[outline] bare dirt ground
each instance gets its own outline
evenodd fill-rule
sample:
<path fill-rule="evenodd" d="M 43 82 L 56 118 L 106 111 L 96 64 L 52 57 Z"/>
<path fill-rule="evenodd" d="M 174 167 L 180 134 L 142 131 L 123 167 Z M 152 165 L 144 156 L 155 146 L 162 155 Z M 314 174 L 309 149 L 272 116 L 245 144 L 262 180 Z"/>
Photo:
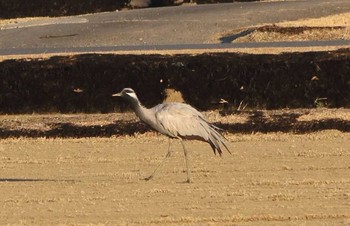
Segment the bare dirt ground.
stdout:
<path fill-rule="evenodd" d="M 177 141 L 171 141 L 174 153 L 153 181 L 145 181 L 141 179 L 149 175 L 166 153 L 168 139 L 149 130 L 137 121 L 132 114 L 76 115 L 2 115 L 0 127 L 1 136 L 0 145 L 0 224 L 15 225 L 176 225 L 350 225 L 350 219 L 350 111 L 346 109 L 300 109 L 293 110 L 237 112 L 233 115 L 210 112 L 205 113 L 210 120 L 228 129 L 228 145 L 233 154 L 224 153 L 223 157 L 214 156 L 209 146 L 201 142 L 186 142 L 190 153 L 192 173 L 194 184 L 185 183 L 184 161 L 181 146 Z"/>
<path fill-rule="evenodd" d="M 223 157 L 214 156 L 208 144 L 198 142 L 186 142 L 190 153 L 193 184 L 185 183 L 184 161 L 181 146 L 176 140 L 171 143 L 174 153 L 153 181 L 145 181 L 141 179 L 150 174 L 163 158 L 168 145 L 168 138 L 150 131 L 131 114 L 17 115 L 0 115 L 0 225 L 350 225 L 350 111 L 346 109 L 298 109 L 294 110 L 263 111 L 223 112 L 205 112 L 208 119 L 227 131 L 228 145 L 233 155 L 225 153 Z M 255 50 L 264 53 L 269 50 Z"/>

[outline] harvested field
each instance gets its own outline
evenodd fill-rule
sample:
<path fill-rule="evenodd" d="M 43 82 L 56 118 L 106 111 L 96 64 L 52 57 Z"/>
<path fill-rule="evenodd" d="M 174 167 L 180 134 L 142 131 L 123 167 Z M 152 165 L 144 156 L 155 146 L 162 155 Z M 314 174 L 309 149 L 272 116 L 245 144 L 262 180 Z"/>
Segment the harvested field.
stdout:
<path fill-rule="evenodd" d="M 328 53 L 322 53 L 317 59 L 314 53 L 287 56 L 271 66 L 275 56 L 256 65 L 258 57 L 248 58 L 237 67 L 227 68 L 225 62 L 220 59 L 225 67 L 204 68 L 205 62 L 213 63 L 211 55 L 189 63 L 185 69 L 182 56 L 174 56 L 171 60 L 163 61 L 166 56 L 150 56 L 150 60 L 130 55 L 133 71 L 131 76 L 126 63 L 122 61 L 121 66 L 115 66 L 119 56 L 103 56 L 97 55 L 67 56 L 38 59 L 7 60 L 2 63 L 3 78 L 0 123 L 0 225 L 340 225 L 350 225 L 350 109 L 326 109 L 321 106 L 349 107 L 348 88 L 349 49 Z M 135 84 L 131 78 L 142 71 L 144 78 L 154 81 L 146 86 L 142 82 L 137 86 L 152 87 L 153 92 L 142 91 L 149 96 L 141 95 L 152 104 L 164 99 L 163 88 L 175 86 L 179 90 L 189 90 L 194 93 L 183 93 L 186 101 L 208 100 L 208 93 L 216 94 L 213 100 L 226 99 L 232 102 L 230 106 L 216 105 L 221 111 L 209 111 L 205 113 L 209 120 L 226 130 L 226 135 L 232 155 L 225 153 L 223 157 L 214 156 L 208 144 L 198 142 L 186 142 L 190 153 L 193 184 L 185 183 L 184 161 L 181 146 L 176 140 L 171 143 L 174 153 L 155 178 L 148 182 L 141 179 L 150 174 L 163 158 L 168 145 L 167 138 L 151 131 L 130 113 L 100 114 L 12 114 L 34 112 L 95 112 L 110 112 L 118 105 L 118 110 L 125 111 L 125 104 L 116 104 L 107 98 L 123 84 Z M 223 79 L 218 79 L 218 87 L 210 87 L 216 92 L 196 93 L 194 88 L 186 89 L 188 83 L 192 85 L 198 81 L 195 71 L 223 74 Z M 284 84 L 292 78 L 288 71 L 293 75 L 303 71 L 302 79 L 295 78 L 288 84 L 295 85 L 292 90 L 278 84 L 269 88 L 272 92 L 261 92 L 269 78 L 261 75 L 286 75 L 279 80 Z M 226 78 L 236 79 L 231 74 L 243 76 L 229 90 L 236 90 L 233 100 L 229 94 L 219 95 L 216 91 L 224 90 L 220 84 L 227 84 Z M 318 107 L 313 109 L 234 111 L 242 103 L 251 105 L 252 109 L 289 107 Z M 129 83 L 122 83 L 109 77 L 119 71 L 118 67 L 128 72 Z M 193 79 L 186 83 L 179 83 L 174 79 L 176 74 L 193 75 Z M 90 75 L 104 67 L 104 82 Z M 276 105 L 262 104 L 257 106 L 251 97 L 258 97 Z M 244 75 L 252 75 L 262 80 L 244 80 Z M 332 38 L 344 33 L 342 29 L 332 32 Z M 326 26 L 346 26 L 348 32 L 348 24 L 331 24 Z M 290 25 L 293 26 L 323 26 L 315 24 Z M 323 32 L 311 34 L 321 35 L 329 30 L 317 27 Z M 45 84 L 46 89 L 41 90 L 36 84 Z M 305 58 L 301 63 L 292 63 L 297 59 Z M 164 76 L 165 67 L 170 75 Z M 243 62 L 239 55 L 236 62 Z M 2 23 L 18 23 L 14 20 Z M 86 73 L 89 77 L 78 77 Z M 112 86 L 107 90 L 105 83 Z M 249 70 L 257 67 L 257 72 Z"/>
<path fill-rule="evenodd" d="M 19 225 L 119 225 L 127 224 L 156 225 L 300 225 L 345 225 L 350 223 L 350 163 L 350 146 L 349 109 L 316 109 L 312 110 L 300 109 L 296 110 L 263 111 L 259 113 L 247 112 L 240 114 L 220 114 L 216 112 L 205 112 L 209 119 L 215 123 L 246 129 L 241 131 L 232 129 L 226 134 L 233 156 L 225 153 L 223 157 L 214 156 L 208 144 L 200 142 L 186 142 L 190 151 L 191 165 L 194 183 L 190 184 L 185 183 L 184 163 L 181 145 L 176 141 L 171 142 L 174 154 L 168 161 L 153 180 L 147 182 L 141 179 L 148 175 L 162 159 L 168 144 L 167 138 L 150 131 L 129 114 L 83 115 L 2 115 L 0 129 L 3 138 L 6 131 L 13 131 L 12 135 L 0 141 L 0 207 L 0 224 Z M 274 124 L 274 120 L 287 115 L 294 115 L 295 121 L 280 120 L 278 124 L 282 127 L 288 125 L 292 128 L 307 124 L 308 130 L 284 130 Z M 70 127 L 61 127 L 63 134 L 69 134 L 65 137 L 59 134 L 49 136 L 52 126 L 59 123 L 70 124 Z M 253 126 L 260 120 L 265 119 L 266 129 L 270 128 L 270 132 Z M 104 135 L 101 131 L 108 129 L 108 125 L 119 129 Z M 42 131 L 42 137 L 36 136 L 34 131 Z M 318 128 L 313 125 L 322 124 L 330 126 Z M 122 123 L 131 127 L 117 127 Z M 342 122 L 338 124 L 332 124 L 331 120 Z M 33 131 L 26 135 L 20 132 Z M 94 130 L 98 133 L 87 133 Z M 90 128 L 87 132 L 83 128 Z"/>
<path fill-rule="evenodd" d="M 350 13 L 341 13 L 343 14 L 332 15 L 324 17 L 283 22 L 275 24 L 265 24 L 255 27 L 244 28 L 222 34 L 219 40 L 224 43 L 227 42 L 234 42 L 238 43 L 247 42 L 268 42 L 291 41 L 309 41 L 332 40 L 348 40 L 350 37 Z"/>

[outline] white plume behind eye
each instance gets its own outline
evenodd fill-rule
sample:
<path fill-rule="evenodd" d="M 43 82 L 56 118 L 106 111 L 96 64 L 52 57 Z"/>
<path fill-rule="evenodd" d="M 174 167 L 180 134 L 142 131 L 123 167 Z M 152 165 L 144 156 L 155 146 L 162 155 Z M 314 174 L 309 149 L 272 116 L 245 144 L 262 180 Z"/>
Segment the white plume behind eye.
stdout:
<path fill-rule="evenodd" d="M 137 97 L 135 93 L 133 92 L 126 92 L 127 95 L 135 99 L 137 99 Z"/>

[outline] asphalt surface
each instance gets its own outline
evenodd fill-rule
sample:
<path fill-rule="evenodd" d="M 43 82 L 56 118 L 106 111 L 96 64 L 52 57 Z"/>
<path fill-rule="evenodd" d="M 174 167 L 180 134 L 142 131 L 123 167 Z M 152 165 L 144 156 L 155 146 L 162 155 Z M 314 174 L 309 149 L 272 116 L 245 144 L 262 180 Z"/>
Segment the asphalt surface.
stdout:
<path fill-rule="evenodd" d="M 292 48 L 315 47 L 338 47 L 342 46 L 346 47 L 350 46 L 350 40 L 336 40 L 332 41 L 309 41 L 279 42 L 270 42 L 252 43 L 208 44 L 186 44 L 154 45 L 112 46 L 104 46 L 82 47 L 54 48 L 26 48 L 4 49 L 0 49 L 0 55 L 6 56 L 13 55 L 40 54 L 49 54 L 72 53 L 92 53 L 115 52 L 150 51 L 155 51 L 190 50 L 220 50 L 239 49 L 243 48 L 247 49 L 260 48 Z"/>
<path fill-rule="evenodd" d="M 275 23 L 284 21 L 311 18 L 316 18 L 350 11 L 350 0 L 297 0 L 293 1 L 235 3 L 204 5 L 189 5 L 174 7 L 153 8 L 93 14 L 60 18 L 45 18 L 12 24 L 2 25 L 0 31 L 0 55 L 60 52 L 89 51 L 100 49 L 100 51 L 127 50 L 167 48 L 173 49 L 184 48 L 205 48 L 236 48 L 232 44 L 221 44 L 219 39 L 223 33 L 237 29 L 267 23 Z M 349 45 L 349 40 L 344 41 L 324 42 L 317 43 L 307 42 L 301 45 Z M 245 44 L 240 44 L 240 48 L 258 45 L 260 44 Z M 283 46 L 283 43 L 269 43 L 275 45 Z M 292 46 L 301 44 L 285 43 Z M 208 47 L 209 43 L 214 45 Z"/>

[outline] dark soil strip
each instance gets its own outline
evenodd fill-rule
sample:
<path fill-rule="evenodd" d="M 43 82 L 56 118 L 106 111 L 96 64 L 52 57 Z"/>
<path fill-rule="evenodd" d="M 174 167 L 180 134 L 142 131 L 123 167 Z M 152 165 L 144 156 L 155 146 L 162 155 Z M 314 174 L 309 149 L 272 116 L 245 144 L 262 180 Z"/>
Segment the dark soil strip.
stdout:
<path fill-rule="evenodd" d="M 113 11 L 124 9 L 129 9 L 133 8 L 129 4 L 130 0 L 32 0 L 0 0 L 0 19 L 4 19 L 24 17 L 51 16 L 49 17 L 62 16 L 66 16 L 100 12 Z M 140 5 L 145 5 L 149 4 L 150 7 L 170 6 L 179 5 L 179 3 L 187 3 L 191 0 L 182 0 L 184 1 L 176 0 L 139 0 L 139 2 L 145 1 L 145 4 Z M 218 3 L 246 2 L 258 1 L 260 0 L 192 0 L 193 3 L 201 4 Z"/>
<path fill-rule="evenodd" d="M 306 31 L 329 31 L 327 32 L 334 30 L 345 30 L 346 27 L 342 26 L 338 26 L 318 27 L 310 27 L 306 26 L 290 27 L 282 27 L 274 25 L 268 25 L 260 27 L 254 30 L 264 32 L 272 32 L 290 35 L 293 35 L 300 34 Z"/>
<path fill-rule="evenodd" d="M 350 107 L 350 49 L 344 49 L 338 51 L 328 52 L 290 53 L 278 55 L 256 55 L 227 53 L 192 55 L 103 55 L 93 54 L 70 56 L 62 56 L 45 59 L 6 60 L 0 63 L 0 114 L 31 113 L 35 112 L 44 113 L 51 112 L 72 113 L 81 112 L 86 113 L 98 112 L 106 113 L 128 109 L 128 104 L 122 100 L 110 96 L 125 87 L 131 87 L 136 90 L 141 101 L 147 106 L 152 106 L 163 101 L 166 88 L 172 88 L 182 92 L 186 102 L 201 110 L 214 109 L 220 106 L 218 102 L 222 99 L 228 101 L 228 105 L 234 109 L 243 101 L 249 109 L 307 108 L 314 107 Z"/>

